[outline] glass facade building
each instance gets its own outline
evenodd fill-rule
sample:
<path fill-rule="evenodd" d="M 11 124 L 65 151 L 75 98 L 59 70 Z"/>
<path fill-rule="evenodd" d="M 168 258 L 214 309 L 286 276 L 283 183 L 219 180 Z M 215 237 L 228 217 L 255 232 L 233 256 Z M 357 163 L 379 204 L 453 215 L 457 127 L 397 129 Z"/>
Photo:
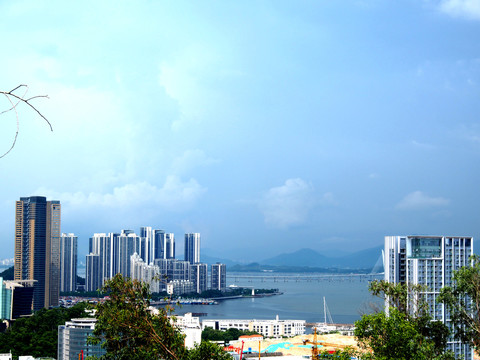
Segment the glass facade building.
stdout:
<path fill-rule="evenodd" d="M 45 197 L 38 196 L 23 197 L 16 201 L 15 216 L 15 233 L 14 280 L 36 280 L 34 288 L 33 309 L 37 310 L 45 307 L 58 306 L 60 282 L 60 239 L 61 217 L 61 206 L 59 201 L 47 201 Z"/>
<path fill-rule="evenodd" d="M 469 257 L 473 255 L 473 237 L 425 236 L 385 236 L 385 245 L 384 261 L 385 269 L 385 280 L 393 283 L 414 284 L 424 285 L 427 290 L 422 293 L 429 307 L 430 313 L 434 320 L 438 320 L 443 322 L 452 330 L 449 313 L 444 304 L 436 302 L 442 287 L 453 285 L 453 275 L 455 271 L 464 266 L 470 266 Z M 452 350 L 458 359 L 473 360 L 473 349 L 452 336 L 448 340 L 447 350 Z"/>
<path fill-rule="evenodd" d="M 185 235 L 184 258 L 184 260 L 189 262 L 190 264 L 199 263 L 200 261 L 200 233 L 189 233 Z"/>
<path fill-rule="evenodd" d="M 76 291 L 77 263 L 77 245 L 78 241 L 77 237 L 73 234 L 65 234 L 65 233 L 61 235 L 60 242 L 60 291 L 65 292 L 69 292 Z"/>
<path fill-rule="evenodd" d="M 106 353 L 105 349 L 101 348 L 101 344 L 88 344 L 87 341 L 88 336 L 92 335 L 96 320 L 95 318 L 81 318 L 77 319 L 73 319 L 65 324 L 58 327 L 58 337 L 57 360 L 76 360 L 80 358 L 86 358 L 89 356 L 98 358 Z"/>

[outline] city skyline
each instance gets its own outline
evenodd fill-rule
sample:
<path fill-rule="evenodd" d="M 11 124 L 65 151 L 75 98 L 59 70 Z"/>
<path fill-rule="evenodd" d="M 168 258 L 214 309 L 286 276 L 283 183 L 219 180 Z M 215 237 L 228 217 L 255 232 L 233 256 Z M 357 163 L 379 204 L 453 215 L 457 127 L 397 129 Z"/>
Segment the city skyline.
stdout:
<path fill-rule="evenodd" d="M 140 1 L 130 4 L 39 2 L 28 0 L 0 5 L 4 57 L 0 61 L 1 89 L 7 91 L 25 82 L 30 88 L 28 95 L 47 94 L 49 99 L 35 99 L 35 105 L 52 123 L 53 131 L 29 108 L 18 107 L 20 129 L 15 149 L 0 161 L 0 170 L 5 174 L 0 192 L 0 241 L 6 258 L 13 257 L 14 219 L 11 209 L 17 198 L 28 193 L 62 201 L 62 230 L 78 236 L 78 254 L 88 254 L 88 240 L 93 232 L 113 232 L 119 229 L 137 229 L 147 224 L 178 234 L 201 232 L 203 253 L 218 257 L 255 260 L 308 247 L 328 254 L 356 251 L 381 245 L 385 235 L 401 233 L 418 234 L 457 234 L 480 237 L 475 211 L 480 199 L 477 183 L 480 152 L 480 46 L 472 34 L 480 32 L 480 7 L 467 0 L 439 0 L 388 2 L 373 0 L 295 3 L 280 1 L 199 4 L 181 1 L 171 4 Z M 1 115 L 0 144 L 7 148 L 16 132 L 16 116 L 12 112 Z M 2 97 L 0 113 L 11 105 Z M 183 254 L 181 241 L 176 251 Z"/>

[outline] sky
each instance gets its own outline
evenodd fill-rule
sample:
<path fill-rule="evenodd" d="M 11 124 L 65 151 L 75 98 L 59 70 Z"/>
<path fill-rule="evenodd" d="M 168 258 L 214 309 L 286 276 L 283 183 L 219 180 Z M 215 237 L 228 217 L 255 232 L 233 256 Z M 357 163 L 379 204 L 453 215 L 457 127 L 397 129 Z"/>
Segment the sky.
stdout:
<path fill-rule="evenodd" d="M 48 95 L 31 101 L 52 124 L 53 132 L 42 118 L 26 106 L 18 105 L 19 133 L 15 148 L 0 160 L 0 258 L 14 257 L 14 201 L 24 196 L 44 196 L 62 203 L 62 231 L 78 235 L 80 261 L 87 252 L 90 235 L 149 226 L 175 233 L 179 258 L 183 252 L 183 233 L 201 232 L 203 253 L 234 260 L 255 261 L 307 247 L 324 254 L 338 255 L 383 245 L 385 235 L 433 234 L 480 237 L 479 207 L 480 143 L 480 0 L 438 0 L 186 1 L 89 1 L 79 2 L 23 0 L 0 2 L 0 90 L 8 91 L 23 83 L 29 86 L 27 96 Z M 14 111 L 0 115 L 0 153 L 7 151 L 15 135 L 16 119 Z M 0 111 L 10 108 L 6 97 L 1 97 Z"/>

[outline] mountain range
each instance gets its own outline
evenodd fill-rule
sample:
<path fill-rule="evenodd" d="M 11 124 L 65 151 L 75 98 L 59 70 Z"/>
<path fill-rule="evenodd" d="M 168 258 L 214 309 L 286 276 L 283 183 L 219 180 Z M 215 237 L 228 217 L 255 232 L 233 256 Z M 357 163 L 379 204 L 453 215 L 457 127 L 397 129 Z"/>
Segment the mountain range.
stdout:
<path fill-rule="evenodd" d="M 381 261 L 383 246 L 379 246 L 350 254 L 336 257 L 328 256 L 322 254 L 312 249 L 306 248 L 289 253 L 285 253 L 269 258 L 257 262 L 262 265 L 281 266 L 327 268 L 350 269 L 371 269 L 375 267 L 381 266 L 383 271 L 383 264 Z M 225 263 L 228 267 L 240 264 L 239 263 L 228 259 L 208 256 L 208 254 L 202 254 L 202 261 L 209 264 L 217 262 Z"/>

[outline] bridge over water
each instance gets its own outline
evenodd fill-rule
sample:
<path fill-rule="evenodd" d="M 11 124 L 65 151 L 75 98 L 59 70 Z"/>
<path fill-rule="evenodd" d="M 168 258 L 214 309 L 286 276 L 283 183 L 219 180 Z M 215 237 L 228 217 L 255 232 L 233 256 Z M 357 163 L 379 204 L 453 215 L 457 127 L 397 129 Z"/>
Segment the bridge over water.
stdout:
<path fill-rule="evenodd" d="M 334 281 L 371 281 L 377 279 L 383 279 L 384 273 L 371 273 L 367 274 L 363 273 L 339 274 L 323 274 L 319 273 L 305 274 L 294 274 L 276 273 L 254 274 L 248 273 L 244 274 L 240 273 L 227 273 L 228 280 L 236 282 L 243 280 L 249 282 L 263 282 L 267 281 L 280 282 L 296 282 L 303 281 L 307 282 Z"/>

